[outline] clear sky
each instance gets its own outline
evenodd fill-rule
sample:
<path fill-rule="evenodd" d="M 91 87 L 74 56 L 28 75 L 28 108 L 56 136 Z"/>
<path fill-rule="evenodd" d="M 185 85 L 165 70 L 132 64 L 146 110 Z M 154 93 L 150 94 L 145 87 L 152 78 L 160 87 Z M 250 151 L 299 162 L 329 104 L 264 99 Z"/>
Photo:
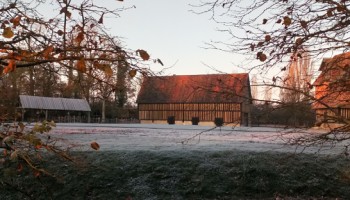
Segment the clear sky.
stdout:
<path fill-rule="evenodd" d="M 165 65 L 164 67 L 172 67 L 164 72 L 167 74 L 200 74 L 217 73 L 213 68 L 226 73 L 231 73 L 244 72 L 244 70 L 238 66 L 243 58 L 222 51 L 205 49 L 207 42 L 220 40 L 224 41 L 228 39 L 228 35 L 226 35 L 217 31 L 218 25 L 210 20 L 210 15 L 198 15 L 189 11 L 194 8 L 188 4 L 194 4 L 200 2 L 196 0 L 191 1 L 185 0 L 168 1 L 162 0 L 125 0 L 124 2 L 116 1 L 107 1 L 118 5 L 127 7 L 134 6 L 137 8 L 122 12 L 120 18 L 108 20 L 107 19 L 105 25 L 111 28 L 111 32 L 115 35 L 120 36 L 127 47 L 131 49 L 145 49 L 154 58 L 160 58 Z M 151 68 L 157 71 L 161 69 L 160 64 L 154 64 Z"/>

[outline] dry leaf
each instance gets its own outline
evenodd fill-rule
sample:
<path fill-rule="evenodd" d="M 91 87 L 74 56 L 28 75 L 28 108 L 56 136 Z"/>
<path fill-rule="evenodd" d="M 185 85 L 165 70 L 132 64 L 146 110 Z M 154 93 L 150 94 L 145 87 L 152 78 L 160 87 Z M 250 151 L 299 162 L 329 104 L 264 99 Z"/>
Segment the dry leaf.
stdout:
<path fill-rule="evenodd" d="M 78 36 L 75 38 L 75 41 L 80 44 L 84 39 L 84 33 L 83 32 L 79 32 Z"/>
<path fill-rule="evenodd" d="M 285 16 L 284 19 L 283 23 L 286 27 L 287 26 L 291 25 L 292 21 L 290 20 L 292 19 L 287 16 Z"/>
<path fill-rule="evenodd" d="M 103 24 L 103 18 L 104 14 L 103 12 L 99 20 L 98 19 L 98 23 Z"/>
<path fill-rule="evenodd" d="M 333 16 L 333 9 L 328 9 L 327 12 L 327 16 L 329 17 Z"/>
<path fill-rule="evenodd" d="M 262 41 L 258 43 L 257 46 L 259 47 L 263 46 L 264 42 L 262 42 Z"/>
<path fill-rule="evenodd" d="M 15 70 L 16 66 L 16 64 L 14 60 L 10 60 L 7 67 L 4 68 L 3 73 L 6 73 L 4 74 L 11 72 Z"/>
<path fill-rule="evenodd" d="M 297 38 L 295 43 L 296 43 L 297 46 L 301 45 L 303 41 L 302 42 L 302 38 Z"/>
<path fill-rule="evenodd" d="M 113 75 L 113 71 L 110 65 L 105 65 L 103 70 L 106 76 L 111 77 Z"/>
<path fill-rule="evenodd" d="M 47 47 L 42 53 L 45 59 L 46 57 L 46 59 L 49 58 L 50 55 L 53 51 L 54 49 L 55 48 L 51 45 Z"/>
<path fill-rule="evenodd" d="M 265 37 L 265 41 L 268 42 L 271 40 L 271 36 L 270 35 L 266 35 Z"/>
<path fill-rule="evenodd" d="M 18 26 L 20 24 L 21 16 L 18 16 L 14 18 L 14 20 L 13 18 L 11 22 L 13 23 L 14 27 Z"/>
<path fill-rule="evenodd" d="M 98 143 L 94 142 L 91 143 L 91 148 L 93 148 L 95 150 L 99 150 L 100 147 Z"/>
<path fill-rule="evenodd" d="M 147 52 L 147 51 L 139 49 L 140 50 L 135 51 L 138 53 L 139 53 L 140 57 L 144 60 L 149 60 L 150 57 L 148 53 Z"/>
<path fill-rule="evenodd" d="M 255 44 L 252 44 L 250 45 L 251 51 L 254 51 L 255 47 Z"/>
<path fill-rule="evenodd" d="M 267 56 L 263 53 L 262 52 L 259 56 L 259 60 L 262 62 L 264 62 L 267 58 Z"/>
<path fill-rule="evenodd" d="M 58 30 L 57 33 L 60 37 L 61 36 L 65 34 L 64 33 L 62 30 Z"/>
<path fill-rule="evenodd" d="M 136 76 L 137 72 L 137 70 L 135 69 L 133 69 L 129 71 L 130 78 L 131 76 L 132 78 Z"/>
<path fill-rule="evenodd" d="M 77 70 L 79 70 L 81 72 L 85 73 L 86 71 L 86 66 L 85 61 L 82 57 L 82 59 L 78 60 L 76 64 Z"/>
<path fill-rule="evenodd" d="M 157 61 L 160 65 L 164 66 L 163 62 L 159 59 L 157 59 Z"/>
<path fill-rule="evenodd" d="M 307 29 L 307 22 L 306 21 L 301 21 L 300 23 L 302 28 L 303 27 L 305 29 Z"/>
<path fill-rule="evenodd" d="M 5 29 L 4 27 L 3 34 L 2 33 L 3 37 L 7 38 L 11 38 L 15 35 L 14 34 L 11 28 L 10 27 L 6 27 Z"/>

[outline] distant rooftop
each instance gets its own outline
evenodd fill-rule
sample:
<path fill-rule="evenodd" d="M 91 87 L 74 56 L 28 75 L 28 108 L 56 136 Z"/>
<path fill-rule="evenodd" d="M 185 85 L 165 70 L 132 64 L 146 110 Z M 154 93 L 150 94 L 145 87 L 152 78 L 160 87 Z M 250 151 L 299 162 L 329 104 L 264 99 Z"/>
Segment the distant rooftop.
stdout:
<path fill-rule="evenodd" d="M 250 90 L 249 75 L 246 73 L 241 73 L 237 74 L 219 74 L 197 75 L 183 75 L 161 76 L 146 77 L 142 84 L 137 101 L 139 103 L 182 103 L 186 102 L 197 103 L 213 103 L 217 102 L 226 103 L 240 103 L 251 98 Z"/>

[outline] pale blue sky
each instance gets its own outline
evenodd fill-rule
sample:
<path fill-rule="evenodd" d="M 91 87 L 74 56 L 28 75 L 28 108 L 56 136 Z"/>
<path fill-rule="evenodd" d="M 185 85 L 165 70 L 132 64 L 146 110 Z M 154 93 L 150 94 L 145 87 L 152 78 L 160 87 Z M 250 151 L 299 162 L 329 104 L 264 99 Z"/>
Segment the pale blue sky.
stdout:
<path fill-rule="evenodd" d="M 227 52 L 203 48 L 211 41 L 221 41 L 226 42 L 230 39 L 228 35 L 218 31 L 219 25 L 210 20 L 210 14 L 197 15 L 189 10 L 197 9 L 189 5 L 191 4 L 198 4 L 201 0 L 167 0 L 124 0 L 123 2 L 115 0 L 96 1 L 93 2 L 100 6 L 106 6 L 111 9 L 122 8 L 135 7 L 121 12 L 119 18 L 112 17 L 107 15 L 104 16 L 104 24 L 112 35 L 120 37 L 124 46 L 131 50 L 144 49 L 155 59 L 160 58 L 164 64 L 164 68 L 158 64 L 151 64 L 151 68 L 155 71 L 159 71 L 165 68 L 170 68 L 165 71 L 164 75 L 169 75 L 176 74 L 180 75 L 189 74 L 205 74 L 222 72 L 227 73 L 237 73 L 246 72 L 251 66 L 245 65 L 242 69 L 244 58 Z M 58 15 L 58 8 L 49 6 L 50 0 L 47 0 L 45 5 L 37 8 L 44 17 L 50 17 L 50 15 Z M 78 3 L 83 0 L 72 0 L 73 3 Z"/>
<path fill-rule="evenodd" d="M 173 67 L 166 71 L 166 74 L 198 74 L 217 73 L 205 65 L 208 65 L 226 73 L 241 72 L 245 71 L 238 67 L 234 63 L 239 64 L 241 58 L 229 53 L 215 50 L 204 49 L 205 43 L 214 40 L 220 40 L 224 41 L 228 39 L 228 36 L 217 31 L 218 25 L 209 20 L 210 15 L 198 15 L 188 11 L 194 8 L 188 4 L 200 2 L 196 0 L 189 1 L 183 0 L 170 1 L 158 0 L 127 0 L 123 2 L 116 1 L 112 2 L 127 7 L 135 5 L 136 8 L 125 11 L 121 13 L 121 17 L 116 19 L 106 20 L 105 26 L 111 27 L 111 33 L 121 37 L 127 47 L 133 49 L 144 49 L 148 51 L 153 58 L 160 58 L 166 66 L 163 67 Z M 154 70 L 161 70 L 160 64 L 151 65 Z"/>

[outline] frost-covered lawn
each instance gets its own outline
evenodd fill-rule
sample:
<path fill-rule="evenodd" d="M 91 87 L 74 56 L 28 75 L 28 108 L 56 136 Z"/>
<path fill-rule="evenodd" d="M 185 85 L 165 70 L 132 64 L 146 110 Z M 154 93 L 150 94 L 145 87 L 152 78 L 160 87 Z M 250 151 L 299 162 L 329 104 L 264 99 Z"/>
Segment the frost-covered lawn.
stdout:
<path fill-rule="evenodd" d="M 340 144 L 336 146 L 329 145 L 308 147 L 288 145 L 288 140 L 302 136 L 312 136 L 324 132 L 323 130 L 309 129 L 310 130 L 300 129 L 289 129 L 261 127 L 224 127 L 218 128 L 201 126 L 181 125 L 165 125 L 143 124 L 57 124 L 57 127 L 50 133 L 52 137 L 58 139 L 66 145 L 73 147 L 74 150 L 91 150 L 90 143 L 94 141 L 100 145 L 100 151 L 123 150 L 134 150 L 138 151 L 142 150 L 171 151 L 177 150 L 181 151 L 192 150 L 215 151 L 232 150 L 264 152 L 295 152 L 331 154 L 339 154 L 344 150 L 344 146 Z"/>
<path fill-rule="evenodd" d="M 7 176 L 5 172 L 0 174 L 0 199 L 62 199 L 66 200 L 87 199 L 131 199 L 136 200 L 140 199 L 155 200 L 171 199 L 184 200 L 190 199 L 199 200 L 223 199 L 227 200 L 238 199 L 280 199 L 291 200 L 314 199 L 350 199 L 350 158 L 340 153 L 344 150 L 342 145 L 336 146 L 310 147 L 299 153 L 305 148 L 301 146 L 291 146 L 285 143 L 290 139 L 301 136 L 322 134 L 322 130 L 304 130 L 250 127 L 224 127 L 220 128 L 193 126 L 166 125 L 120 124 L 58 124 L 50 133 L 50 137 L 57 140 L 57 144 L 70 148 L 69 155 L 73 157 L 73 162 L 69 162 L 52 155 L 44 155 L 44 162 L 39 163 L 56 176 L 52 177 L 44 176 L 38 178 L 33 177 L 31 170 L 27 168 L 14 176 Z M 91 149 L 89 144 L 94 141 L 99 143 L 101 147 L 98 151 Z"/>

